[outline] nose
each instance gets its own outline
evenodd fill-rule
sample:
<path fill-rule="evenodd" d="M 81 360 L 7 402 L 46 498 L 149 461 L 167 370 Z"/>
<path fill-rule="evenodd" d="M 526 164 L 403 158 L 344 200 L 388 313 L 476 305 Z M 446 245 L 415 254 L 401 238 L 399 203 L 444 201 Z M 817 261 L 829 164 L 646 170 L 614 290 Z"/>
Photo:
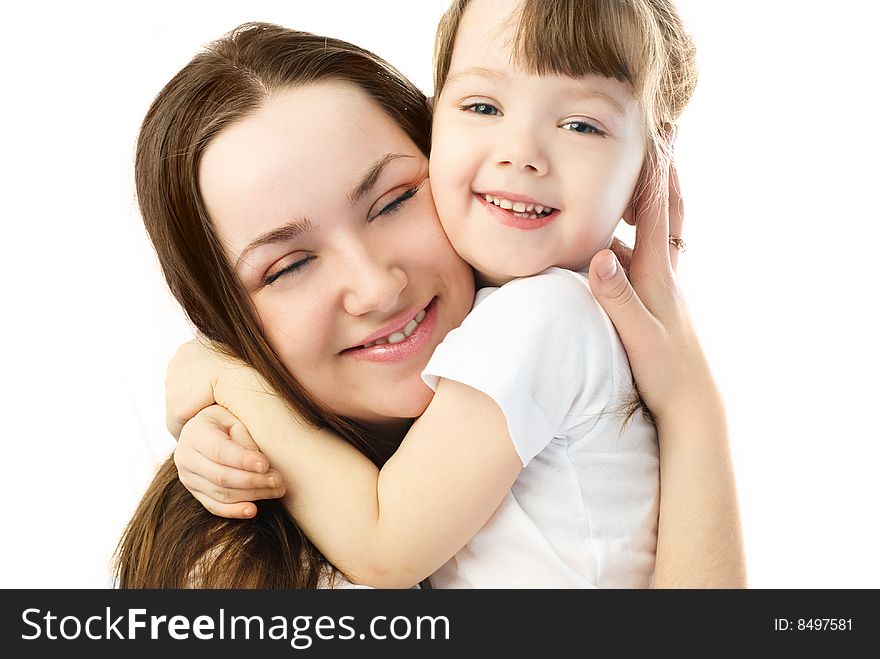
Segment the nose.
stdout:
<path fill-rule="evenodd" d="M 348 315 L 361 316 L 372 312 L 387 313 L 397 308 L 400 296 L 408 281 L 405 271 L 398 265 L 390 263 L 379 254 L 363 249 L 349 261 L 346 277 L 347 281 L 343 295 L 343 306 Z"/>
<path fill-rule="evenodd" d="M 496 149 L 496 164 L 502 168 L 511 168 L 539 176 L 545 176 L 549 170 L 549 162 L 541 141 L 534 128 L 530 127 L 517 125 L 500 135 L 500 141 Z"/>

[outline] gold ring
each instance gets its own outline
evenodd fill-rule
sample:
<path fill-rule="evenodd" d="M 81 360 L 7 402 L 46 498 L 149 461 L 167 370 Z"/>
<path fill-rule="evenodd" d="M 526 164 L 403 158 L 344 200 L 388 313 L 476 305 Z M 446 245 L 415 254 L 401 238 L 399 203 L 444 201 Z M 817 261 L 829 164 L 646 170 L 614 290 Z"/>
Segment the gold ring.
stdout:
<path fill-rule="evenodd" d="M 680 252 L 686 252 L 686 242 L 680 237 L 670 235 L 668 240 L 669 244 L 676 248 Z"/>

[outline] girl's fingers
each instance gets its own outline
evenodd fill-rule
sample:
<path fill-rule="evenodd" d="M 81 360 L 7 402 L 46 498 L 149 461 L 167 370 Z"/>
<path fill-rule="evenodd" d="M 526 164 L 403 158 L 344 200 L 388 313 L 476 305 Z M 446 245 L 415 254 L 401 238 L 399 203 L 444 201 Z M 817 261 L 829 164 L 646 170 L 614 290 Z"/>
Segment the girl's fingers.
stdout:
<path fill-rule="evenodd" d="M 217 501 L 200 493 L 193 493 L 193 495 L 208 511 L 217 516 L 232 519 L 248 519 L 254 517 L 257 511 L 256 505 L 253 502 L 225 504 Z"/>
<path fill-rule="evenodd" d="M 208 479 L 196 473 L 187 473 L 186 478 L 186 487 L 194 495 L 198 494 L 211 499 L 220 504 L 246 503 L 260 500 L 281 498 L 285 493 L 284 486 L 272 488 L 252 487 L 239 488 L 232 486 L 219 485 Z M 232 479 L 225 482 L 234 482 Z"/>
<path fill-rule="evenodd" d="M 268 459 L 262 454 L 246 428 L 241 422 L 237 420 L 229 429 L 229 437 L 235 445 L 239 446 L 243 450 L 240 454 L 240 463 L 232 466 L 236 466 L 256 472 L 263 473 L 268 467 Z"/>
<path fill-rule="evenodd" d="M 242 490 L 252 490 L 275 489 L 284 487 L 283 479 L 277 470 L 271 469 L 264 473 L 259 473 L 217 463 L 210 457 L 199 454 L 191 457 L 190 464 L 186 465 L 185 470 L 202 478 L 209 482 L 216 488 Z"/>
<path fill-rule="evenodd" d="M 187 429 L 193 436 L 192 444 L 201 455 L 218 464 L 263 473 L 268 469 L 268 459 L 262 454 L 246 429 L 235 416 L 221 406 L 214 405 L 201 412 L 187 424 Z"/>

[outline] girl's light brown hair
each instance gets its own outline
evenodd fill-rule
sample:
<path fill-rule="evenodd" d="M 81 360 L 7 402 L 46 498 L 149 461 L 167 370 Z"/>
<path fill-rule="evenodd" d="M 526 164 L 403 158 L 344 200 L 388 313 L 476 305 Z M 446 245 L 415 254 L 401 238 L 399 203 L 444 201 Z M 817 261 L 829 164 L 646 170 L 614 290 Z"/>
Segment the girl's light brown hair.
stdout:
<path fill-rule="evenodd" d="M 656 182 L 664 181 L 671 157 L 671 130 L 687 104 L 695 88 L 697 77 L 694 45 L 673 3 L 668 0 L 523 0 L 515 15 L 516 27 L 511 48 L 515 64 L 534 75 L 558 74 L 573 77 L 597 75 L 629 83 L 640 109 L 647 140 L 647 159 L 636 198 L 647 190 L 656 191 Z M 434 95 L 439 98 L 448 77 L 458 29 L 470 0 L 454 0 L 438 25 L 434 57 Z"/>
<path fill-rule="evenodd" d="M 219 131 L 261 109 L 277 90 L 332 80 L 352 83 L 369 95 L 427 155 L 430 143 L 430 110 L 425 96 L 397 71 L 375 55 L 346 42 L 262 23 L 250 23 L 240 26 L 199 53 L 160 91 L 144 119 L 138 138 L 135 161 L 135 179 L 139 208 L 169 288 L 199 333 L 223 351 L 255 368 L 293 409 L 308 423 L 333 429 L 380 466 L 397 447 L 377 441 L 361 423 L 333 414 L 308 394 L 287 371 L 263 335 L 251 302 L 228 262 L 202 200 L 197 175 L 202 154 Z M 245 587 L 314 587 L 333 570 L 296 526 L 279 501 L 260 502 L 255 520 L 230 520 L 212 516 L 180 483 L 171 457 L 160 468 L 119 543 L 114 567 L 117 584 L 122 588 Z"/>

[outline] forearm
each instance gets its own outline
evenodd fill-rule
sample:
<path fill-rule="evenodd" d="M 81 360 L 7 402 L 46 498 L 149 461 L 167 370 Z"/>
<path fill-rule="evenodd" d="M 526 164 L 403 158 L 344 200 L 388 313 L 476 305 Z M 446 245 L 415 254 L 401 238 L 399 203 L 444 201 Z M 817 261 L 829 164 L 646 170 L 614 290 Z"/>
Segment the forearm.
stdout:
<path fill-rule="evenodd" d="M 359 452 L 328 430 L 305 428 L 279 397 L 255 380 L 227 383 L 215 394 L 220 402 L 241 420 L 288 485 L 286 506 L 307 535 L 332 563 L 354 581 L 378 587 L 407 587 L 426 577 L 443 564 L 481 528 L 506 494 L 521 466 L 508 434 L 503 414 L 488 397 L 456 383 L 442 383 L 434 400 L 381 472 Z"/>
<path fill-rule="evenodd" d="M 674 416 L 661 421 L 658 428 L 660 438 L 661 488 L 659 525 L 654 588 L 741 588 L 747 586 L 745 558 L 734 476 L 723 404 L 716 395 L 707 395 L 700 401 L 678 410 Z"/>

